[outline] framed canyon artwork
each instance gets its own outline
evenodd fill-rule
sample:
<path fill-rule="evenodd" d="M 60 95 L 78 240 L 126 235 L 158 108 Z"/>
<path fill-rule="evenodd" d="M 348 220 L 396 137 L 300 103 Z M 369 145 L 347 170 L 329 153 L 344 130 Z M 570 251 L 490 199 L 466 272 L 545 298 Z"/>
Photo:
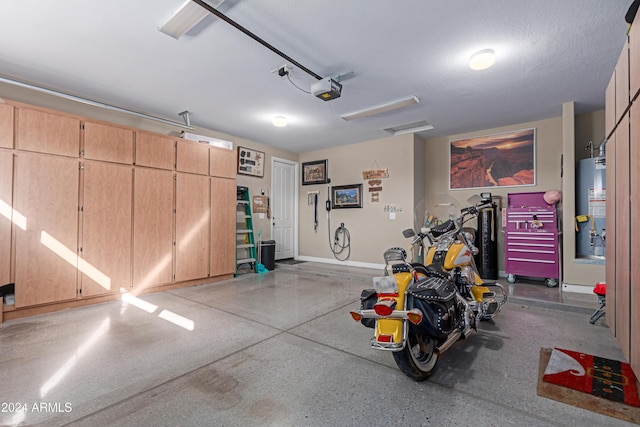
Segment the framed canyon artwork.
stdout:
<path fill-rule="evenodd" d="M 450 190 L 478 188 L 525 186 L 532 186 L 536 184 L 535 163 L 535 129 L 520 130 L 454 141 L 450 142 Z"/>

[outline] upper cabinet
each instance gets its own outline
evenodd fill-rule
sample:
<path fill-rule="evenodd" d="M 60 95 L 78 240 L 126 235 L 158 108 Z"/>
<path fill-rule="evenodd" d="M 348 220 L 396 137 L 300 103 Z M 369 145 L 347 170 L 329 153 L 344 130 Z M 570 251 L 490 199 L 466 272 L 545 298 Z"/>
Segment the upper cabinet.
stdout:
<path fill-rule="evenodd" d="M 176 139 L 174 138 L 143 132 L 136 132 L 135 143 L 135 164 L 138 166 L 144 166 L 162 169 L 173 170 L 176 159 Z"/>
<path fill-rule="evenodd" d="M 79 157 L 80 137 L 80 120 L 72 117 L 26 108 L 19 108 L 17 111 L 17 129 L 16 148 L 23 150 L 60 155 L 71 157 Z"/>
<path fill-rule="evenodd" d="M 631 28 L 629 35 L 629 60 L 630 68 L 629 66 L 630 82 L 630 96 L 632 100 L 635 98 L 640 90 L 640 22 L 636 22 Z"/>
<path fill-rule="evenodd" d="M 133 150 L 134 144 L 133 131 L 129 129 L 123 128 L 91 122 L 85 122 L 84 127 L 84 155 L 86 159 L 99 160 L 110 162 L 128 164 L 133 164 Z"/>
<path fill-rule="evenodd" d="M 0 148 L 13 148 L 13 138 L 14 134 L 13 130 L 14 118 L 14 108 L 12 105 L 4 104 L 0 104 Z"/>
<path fill-rule="evenodd" d="M 209 169 L 209 145 L 192 141 L 179 139 L 177 142 L 177 154 L 176 169 L 177 171 L 203 175 L 208 175 Z"/>
<path fill-rule="evenodd" d="M 616 99 L 615 103 L 616 107 L 616 121 L 618 122 L 630 103 L 629 88 L 629 43 L 626 42 L 622 50 L 615 68 L 615 95 Z"/>
<path fill-rule="evenodd" d="M 210 159 L 210 169 L 209 174 L 216 177 L 231 178 L 235 179 L 237 175 L 237 155 L 235 150 L 234 150 L 212 146 L 209 147 Z"/>

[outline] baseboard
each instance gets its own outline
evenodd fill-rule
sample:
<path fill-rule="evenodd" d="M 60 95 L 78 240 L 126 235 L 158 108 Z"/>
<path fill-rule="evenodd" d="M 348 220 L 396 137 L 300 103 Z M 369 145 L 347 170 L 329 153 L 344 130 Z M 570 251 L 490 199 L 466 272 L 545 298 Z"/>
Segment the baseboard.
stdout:
<path fill-rule="evenodd" d="M 294 259 L 303 261 L 323 263 L 327 264 L 342 265 L 365 268 L 376 269 L 384 269 L 385 265 L 384 264 L 380 264 L 361 262 L 346 260 L 347 261 L 342 261 L 335 259 L 321 258 L 305 256 L 298 256 Z"/>
<path fill-rule="evenodd" d="M 576 285 L 563 283 L 562 286 L 562 291 L 564 292 L 568 292 L 586 294 L 593 294 L 594 287 L 592 286 Z"/>

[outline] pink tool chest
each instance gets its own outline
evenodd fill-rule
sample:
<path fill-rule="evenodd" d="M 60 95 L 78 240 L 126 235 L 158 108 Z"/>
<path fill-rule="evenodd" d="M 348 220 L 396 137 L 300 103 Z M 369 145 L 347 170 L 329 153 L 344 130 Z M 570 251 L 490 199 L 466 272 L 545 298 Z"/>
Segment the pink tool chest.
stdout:
<path fill-rule="evenodd" d="M 505 264 L 508 282 L 514 283 L 517 275 L 545 278 L 547 286 L 552 287 L 557 285 L 560 278 L 559 232 L 558 228 L 556 204 L 550 205 L 545 202 L 543 196 L 545 192 L 534 192 L 530 193 L 518 193 L 508 194 L 508 206 L 506 210 L 505 237 Z"/>

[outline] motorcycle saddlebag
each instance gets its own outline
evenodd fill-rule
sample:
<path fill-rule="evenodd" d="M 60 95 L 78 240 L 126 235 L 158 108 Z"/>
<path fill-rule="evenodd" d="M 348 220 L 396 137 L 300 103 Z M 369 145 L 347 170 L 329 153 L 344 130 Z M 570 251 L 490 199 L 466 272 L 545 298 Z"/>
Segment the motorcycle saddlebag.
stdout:
<path fill-rule="evenodd" d="M 373 309 L 378 299 L 375 289 L 364 289 L 361 293 L 361 309 Z M 366 327 L 371 328 L 375 328 L 375 319 L 369 318 L 362 318 L 361 323 Z"/>
<path fill-rule="evenodd" d="M 410 326 L 413 331 L 418 334 L 426 334 L 438 338 L 445 338 L 456 327 L 459 318 L 458 314 L 460 311 L 456 308 L 455 287 L 452 281 L 441 277 L 431 276 L 422 279 L 414 283 L 408 288 L 407 301 L 407 309 L 418 308 L 423 314 L 423 319 L 421 323 L 417 325 L 411 324 Z"/>

